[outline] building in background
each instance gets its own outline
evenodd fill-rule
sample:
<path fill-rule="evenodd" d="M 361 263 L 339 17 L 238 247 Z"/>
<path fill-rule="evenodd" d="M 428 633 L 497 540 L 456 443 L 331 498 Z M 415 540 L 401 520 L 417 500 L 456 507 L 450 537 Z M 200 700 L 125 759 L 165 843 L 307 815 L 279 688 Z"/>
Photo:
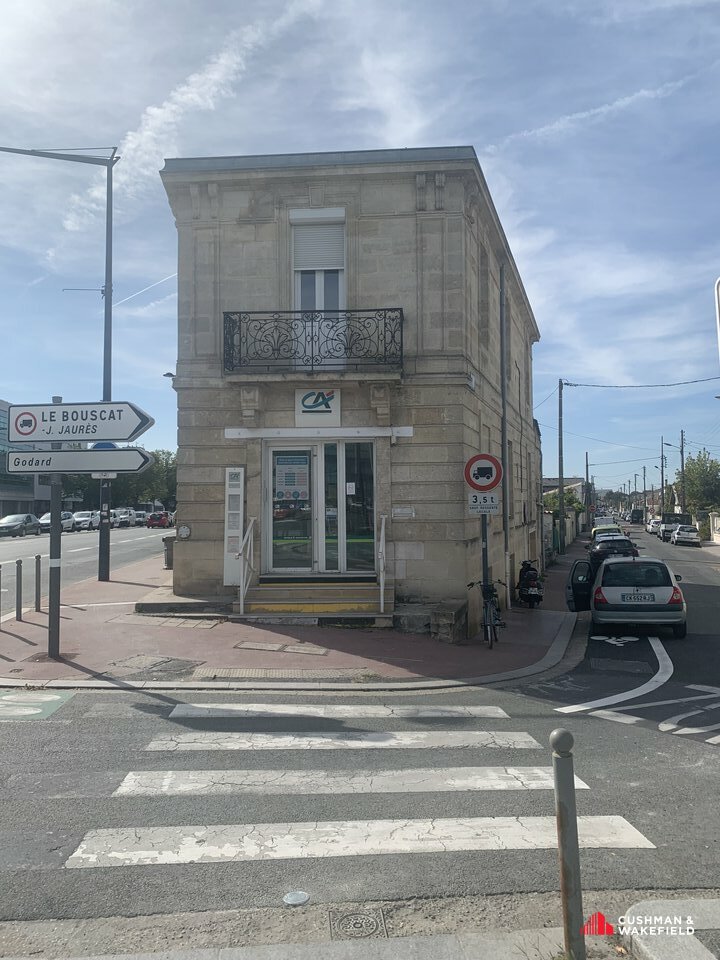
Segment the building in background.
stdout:
<path fill-rule="evenodd" d="M 483 451 L 502 459 L 503 411 L 506 424 L 507 532 L 501 515 L 490 517 L 489 552 L 493 578 L 514 577 L 522 559 L 540 555 L 540 439 L 532 417 L 532 348 L 540 333 L 474 150 L 470 147 L 167 160 L 161 175 L 178 228 L 178 361 L 174 384 L 178 397 L 178 532 L 174 556 L 175 591 L 208 596 L 237 594 L 240 575 L 238 553 L 244 538 L 254 547 L 252 575 L 244 606 L 246 613 L 388 615 L 396 602 L 470 604 L 471 629 L 478 616 L 478 590 L 468 595 L 466 584 L 481 573 L 480 518 L 470 515 L 463 467 L 470 456 Z M 501 272 L 504 279 L 505 355 L 501 357 Z"/>

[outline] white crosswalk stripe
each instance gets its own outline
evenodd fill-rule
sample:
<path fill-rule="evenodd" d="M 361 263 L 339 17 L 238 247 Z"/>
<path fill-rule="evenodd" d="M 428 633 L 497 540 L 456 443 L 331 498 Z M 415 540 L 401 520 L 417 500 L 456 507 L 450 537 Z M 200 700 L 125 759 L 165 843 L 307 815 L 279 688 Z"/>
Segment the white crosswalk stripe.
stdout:
<path fill-rule="evenodd" d="M 238 716 L 257 717 L 286 716 L 299 716 L 332 719 L 380 718 L 385 719 L 468 719 L 472 718 L 495 719 L 510 719 L 502 708 L 490 706 L 420 707 L 400 705 L 393 706 L 370 704 L 334 705 L 312 704 L 228 704 L 218 705 L 196 704 L 183 704 L 175 707 L 171 714 L 171 719 L 186 718 L 229 718 Z"/>
<path fill-rule="evenodd" d="M 264 733 L 200 732 L 163 736 L 155 739 L 146 747 L 148 751 L 176 752 L 181 751 L 213 751 L 242 750 L 255 751 L 278 750 L 311 750 L 414 748 L 470 748 L 541 749 L 541 745 L 529 734 L 521 732 L 482 731 L 374 732 L 341 731 L 330 733 L 303 732 L 290 734 Z"/>
<path fill-rule="evenodd" d="M 553 790 L 553 773 L 551 767 L 449 767 L 394 770 L 355 770 L 332 774 L 322 770 L 249 770 L 131 771 L 112 795 L 123 796 L 262 794 L 336 794 L 440 792 L 512 790 Z M 576 777 L 576 789 L 588 789 L 587 785 Z"/>
<path fill-rule="evenodd" d="M 259 762 L 257 770 L 248 762 L 229 769 L 178 769 L 166 764 L 160 769 L 129 771 L 111 795 L 117 802 L 158 798 L 199 798 L 246 797 L 244 807 L 263 810 L 262 822 L 159 825 L 154 815 L 151 824 L 90 830 L 63 865 L 69 869 L 117 866 L 172 865 L 407 854 L 549 850 L 557 847 L 556 819 L 552 812 L 553 775 L 551 766 L 478 766 L 478 752 L 542 750 L 541 744 L 527 731 L 476 729 L 483 721 L 512 720 L 504 710 L 490 706 L 463 707 L 362 704 L 234 703 L 184 704 L 173 708 L 171 721 L 205 720 L 204 728 L 155 736 L 145 747 L 143 753 L 234 752 Z M 527 815 L 527 802 L 518 816 L 402 817 L 391 819 L 341 819 L 348 806 L 381 795 L 407 796 L 407 813 L 429 813 L 433 795 L 465 795 L 474 793 L 489 800 L 495 792 L 506 797 L 503 813 L 523 794 L 531 793 L 540 805 L 541 816 Z M 580 845 L 587 848 L 654 849 L 654 844 L 621 816 L 579 816 L 578 822 Z M 406 723 L 438 720 L 443 728 L 400 730 L 345 729 L 330 731 L 288 729 L 306 721 L 363 720 Z M 280 764 L 263 767 L 262 756 L 279 750 L 308 751 L 329 757 L 327 767 L 316 762 L 307 769 L 286 769 Z M 288 822 L 286 797 L 313 797 L 326 797 L 322 804 L 323 820 Z M 473 765 L 433 766 L 434 750 L 469 750 Z M 348 751 L 371 750 L 383 768 L 372 768 L 369 757 L 362 766 L 334 766 Z M 287 729 L 271 732 L 242 729 L 246 724 L 263 718 Z M 401 767 L 398 751 L 413 750 L 423 761 L 408 769 Z M 576 777 L 577 789 L 587 791 L 590 786 Z M 473 729 L 452 729 L 453 720 Z M 453 814 L 448 796 L 442 812 Z M 272 822 L 273 804 L 282 815 Z M 405 800 L 393 801 L 405 809 Z"/>
<path fill-rule="evenodd" d="M 523 817 L 450 818 L 444 819 L 331 821 L 147 828 L 98 830 L 89 832 L 79 847 L 67 860 L 65 866 L 72 868 L 159 864 L 177 864 L 364 855 L 492 850 L 552 849 L 557 845 L 556 817 Z M 578 817 L 579 842 L 582 847 L 650 848 L 654 846 L 621 816 Z"/>

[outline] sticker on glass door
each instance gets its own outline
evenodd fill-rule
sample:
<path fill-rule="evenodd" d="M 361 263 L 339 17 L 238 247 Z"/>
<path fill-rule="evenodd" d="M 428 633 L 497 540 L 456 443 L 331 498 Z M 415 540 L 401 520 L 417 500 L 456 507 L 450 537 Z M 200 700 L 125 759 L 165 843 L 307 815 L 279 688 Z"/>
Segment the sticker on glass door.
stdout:
<path fill-rule="evenodd" d="M 272 451 L 273 484 L 272 557 L 272 568 L 277 569 L 299 570 L 312 568 L 313 556 L 312 523 L 311 450 L 294 450 L 290 451 Z"/>

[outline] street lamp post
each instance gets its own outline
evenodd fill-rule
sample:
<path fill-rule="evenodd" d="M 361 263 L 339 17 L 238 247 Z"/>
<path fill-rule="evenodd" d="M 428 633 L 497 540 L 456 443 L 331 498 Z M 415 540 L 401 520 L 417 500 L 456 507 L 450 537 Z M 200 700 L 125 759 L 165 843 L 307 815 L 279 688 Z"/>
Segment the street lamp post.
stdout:
<path fill-rule="evenodd" d="M 0 147 L 0 152 L 82 163 L 105 167 L 107 176 L 106 197 L 105 266 L 105 277 L 102 293 L 104 300 L 103 375 L 103 401 L 110 401 L 112 397 L 112 201 L 112 169 L 119 160 L 116 147 L 108 148 L 111 152 L 109 157 L 103 157 L 53 151 Z M 110 480 L 102 480 L 100 497 L 101 523 L 99 532 L 98 581 L 108 581 L 110 574 Z"/>

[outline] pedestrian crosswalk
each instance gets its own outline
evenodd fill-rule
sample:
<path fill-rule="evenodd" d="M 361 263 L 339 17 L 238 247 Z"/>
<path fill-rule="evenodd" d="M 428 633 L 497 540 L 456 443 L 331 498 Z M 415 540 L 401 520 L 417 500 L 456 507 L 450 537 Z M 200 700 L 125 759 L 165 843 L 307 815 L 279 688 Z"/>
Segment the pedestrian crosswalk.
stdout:
<path fill-rule="evenodd" d="M 482 856 L 492 851 L 548 851 L 557 846 L 552 767 L 519 763 L 521 757 L 536 758 L 543 745 L 528 731 L 504 728 L 516 726 L 507 712 L 493 706 L 430 706 L 229 702 L 177 705 L 168 720 L 177 726 L 150 738 L 138 752 L 140 769 L 127 770 L 107 802 L 146 801 L 145 812 L 169 798 L 204 798 L 209 802 L 238 797 L 238 805 L 221 809 L 243 812 L 255 796 L 262 804 L 262 817 L 246 822 L 177 823 L 167 805 L 145 815 L 145 821 L 88 830 L 63 864 L 67 870 L 132 867 L 300 860 L 321 863 L 329 858 L 470 853 Z M 579 843 L 586 848 L 621 850 L 654 849 L 653 843 L 621 815 L 579 816 Z M 383 796 L 402 808 L 402 816 L 350 816 L 354 802 L 378 803 Z M 484 797 L 482 814 L 494 813 L 491 795 L 495 794 L 497 815 L 453 816 L 452 796 L 465 803 Z M 315 796 L 318 819 L 287 820 L 288 799 L 295 799 L 301 812 Z M 499 751 L 519 755 L 514 765 L 477 765 Z M 214 757 L 230 752 L 224 764 L 188 769 L 202 752 Z M 443 816 L 418 815 L 417 802 L 432 803 L 442 798 Z M 312 726 L 330 721 L 352 723 L 353 729 L 316 730 Z M 303 758 L 278 764 L 278 751 L 304 751 Z M 529 812 L 520 795 L 537 798 L 540 816 Z M 395 723 L 432 725 L 432 729 L 391 729 Z M 160 755 L 169 759 L 147 770 L 146 762 Z M 589 792 L 593 786 L 576 777 L 577 789 Z M 357 751 L 366 751 L 362 765 L 356 764 Z M 263 723 L 282 730 L 254 730 Z M 187 722 L 202 727 L 187 731 Z"/>

